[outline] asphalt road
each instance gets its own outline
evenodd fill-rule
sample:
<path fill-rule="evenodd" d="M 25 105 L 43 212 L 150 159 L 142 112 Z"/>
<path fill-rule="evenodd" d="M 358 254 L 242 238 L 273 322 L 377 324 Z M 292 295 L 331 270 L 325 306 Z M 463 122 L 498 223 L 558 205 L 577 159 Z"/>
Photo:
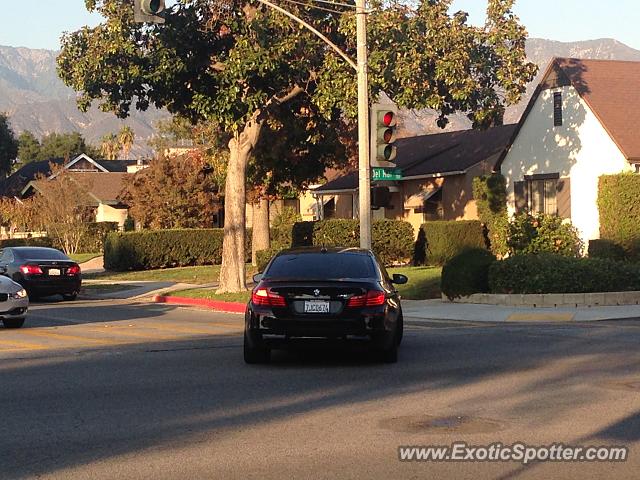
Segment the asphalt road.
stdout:
<path fill-rule="evenodd" d="M 25 329 L 0 331 L 0 479 L 28 478 L 65 479 L 330 478 L 445 478 L 472 479 L 495 478 L 637 478 L 640 464 L 640 321 L 576 324 L 480 324 L 445 322 L 408 323 L 398 365 L 378 365 L 362 351 L 319 350 L 305 347 L 294 352 L 276 354 L 271 365 L 247 366 L 242 362 L 241 335 L 242 317 L 160 305 L 120 302 L 45 303 L 34 307 Z M 458 440 L 478 445 L 500 442 L 505 445 L 520 441 L 535 445 L 625 445 L 631 449 L 627 463 L 503 463 L 398 462 L 398 445 L 447 445 Z"/>

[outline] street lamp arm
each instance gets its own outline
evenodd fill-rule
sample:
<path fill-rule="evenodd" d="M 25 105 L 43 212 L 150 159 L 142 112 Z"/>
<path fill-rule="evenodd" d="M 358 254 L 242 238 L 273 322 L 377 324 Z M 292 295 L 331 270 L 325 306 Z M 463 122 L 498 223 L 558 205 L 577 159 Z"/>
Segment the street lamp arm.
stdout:
<path fill-rule="evenodd" d="M 272 3 L 268 0 L 257 0 L 261 3 L 282 13 L 292 19 L 306 28 L 317 36 L 341 56 L 354 70 L 358 71 L 358 65 L 351 59 L 336 45 L 323 34 L 308 23 L 281 7 Z"/>

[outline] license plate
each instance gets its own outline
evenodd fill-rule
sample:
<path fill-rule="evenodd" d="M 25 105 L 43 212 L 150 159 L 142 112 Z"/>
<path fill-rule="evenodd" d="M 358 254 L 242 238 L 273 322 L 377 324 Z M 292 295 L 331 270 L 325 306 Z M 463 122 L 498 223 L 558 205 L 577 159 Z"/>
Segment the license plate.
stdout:
<path fill-rule="evenodd" d="M 304 302 L 304 313 L 329 313 L 330 309 L 329 310 L 330 302 L 328 301 L 310 300 Z"/>
<path fill-rule="evenodd" d="M 48 272 L 49 276 L 60 276 L 61 274 L 61 270 L 59 269 L 49 269 Z"/>

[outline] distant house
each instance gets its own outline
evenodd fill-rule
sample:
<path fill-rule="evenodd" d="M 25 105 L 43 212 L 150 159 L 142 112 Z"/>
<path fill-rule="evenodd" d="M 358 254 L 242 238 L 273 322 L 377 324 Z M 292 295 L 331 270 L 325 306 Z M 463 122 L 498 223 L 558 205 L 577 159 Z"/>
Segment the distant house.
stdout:
<path fill-rule="evenodd" d="M 402 173 L 402 179 L 394 182 L 383 181 L 377 184 L 390 186 L 392 208 L 384 208 L 374 211 L 374 218 L 402 219 L 410 222 L 416 232 L 422 223 L 431 220 L 477 219 L 477 211 L 472 192 L 473 178 L 493 171 L 499 158 L 515 131 L 516 125 L 505 125 L 484 130 L 466 130 L 404 138 L 397 141 L 397 157 L 395 162 Z M 317 210 L 320 218 L 358 218 L 358 172 L 350 172 L 310 191 L 317 200 Z"/>
<path fill-rule="evenodd" d="M 0 183 L 0 197 L 11 198 L 26 198 L 37 192 L 39 182 L 55 180 L 55 175 L 51 170 L 51 164 L 58 165 L 71 172 L 72 178 L 77 178 L 79 183 L 87 188 L 92 207 L 95 207 L 95 222 L 117 222 L 122 228 L 128 214 L 128 208 L 119 201 L 118 197 L 123 188 L 126 176 L 144 167 L 138 160 L 95 160 L 84 153 L 66 163 L 61 159 L 57 159 L 27 163 Z"/>
<path fill-rule="evenodd" d="M 500 159 L 498 167 L 507 180 L 509 213 L 524 210 L 559 215 L 570 220 L 579 230 L 583 241 L 599 238 L 599 218 L 597 205 L 598 179 L 602 174 L 640 171 L 640 62 L 556 58 L 551 61 L 513 134 L 510 144 Z"/>

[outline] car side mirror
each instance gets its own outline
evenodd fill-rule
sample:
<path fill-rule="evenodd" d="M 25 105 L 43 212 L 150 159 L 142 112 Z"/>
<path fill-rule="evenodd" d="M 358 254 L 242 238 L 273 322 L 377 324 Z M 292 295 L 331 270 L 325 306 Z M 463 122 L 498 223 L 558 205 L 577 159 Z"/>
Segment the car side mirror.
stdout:
<path fill-rule="evenodd" d="M 400 285 L 402 284 L 406 284 L 408 281 L 408 277 L 404 275 L 400 274 L 393 274 L 392 280 L 392 283 Z"/>
<path fill-rule="evenodd" d="M 260 273 L 253 275 L 253 280 L 256 284 L 261 281 L 264 276 L 264 274 L 263 273 Z"/>

